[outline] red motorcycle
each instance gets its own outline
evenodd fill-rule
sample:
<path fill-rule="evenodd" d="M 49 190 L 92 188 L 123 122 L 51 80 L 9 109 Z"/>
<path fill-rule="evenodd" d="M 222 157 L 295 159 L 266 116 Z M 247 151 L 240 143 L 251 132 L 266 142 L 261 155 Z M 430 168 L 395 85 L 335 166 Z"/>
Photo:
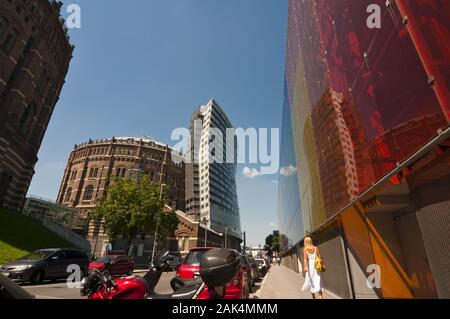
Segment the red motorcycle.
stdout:
<path fill-rule="evenodd" d="M 81 295 L 86 296 L 90 299 L 219 299 L 225 297 L 225 287 L 236 275 L 239 270 L 241 259 L 237 251 L 220 248 L 216 248 L 209 251 L 203 255 L 200 265 L 200 278 L 187 281 L 185 280 L 173 279 L 172 286 L 176 290 L 171 294 L 164 295 L 155 293 L 155 288 L 159 281 L 162 273 L 170 268 L 169 263 L 172 257 L 167 250 L 160 252 L 156 257 L 150 269 L 143 277 L 137 276 L 130 276 L 117 279 L 113 279 L 111 275 L 107 273 L 103 273 L 95 269 L 85 278 L 82 281 Z"/>

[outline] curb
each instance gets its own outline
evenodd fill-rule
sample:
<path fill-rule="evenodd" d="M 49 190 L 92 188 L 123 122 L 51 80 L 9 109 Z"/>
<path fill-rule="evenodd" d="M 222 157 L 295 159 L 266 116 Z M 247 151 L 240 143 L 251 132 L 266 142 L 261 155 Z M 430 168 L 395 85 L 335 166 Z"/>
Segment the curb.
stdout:
<path fill-rule="evenodd" d="M 270 270 L 268 270 L 262 281 L 259 289 L 254 295 L 254 297 L 257 297 L 257 299 L 260 299 L 260 296 L 264 287 L 266 280 L 267 279 L 269 274 L 270 274 Z"/>

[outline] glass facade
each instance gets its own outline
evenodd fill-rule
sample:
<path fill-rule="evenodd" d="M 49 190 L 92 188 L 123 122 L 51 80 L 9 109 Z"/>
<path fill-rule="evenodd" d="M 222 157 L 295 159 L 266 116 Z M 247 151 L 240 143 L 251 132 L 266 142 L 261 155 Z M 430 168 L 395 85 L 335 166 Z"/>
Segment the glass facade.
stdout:
<path fill-rule="evenodd" d="M 191 119 L 191 136 L 197 139 L 192 140 L 190 153 L 192 164 L 186 165 L 187 189 L 187 199 L 186 206 L 187 213 L 202 222 L 206 220 L 208 226 L 213 230 L 226 235 L 228 242 L 232 236 L 240 240 L 241 236 L 241 230 L 240 217 L 235 176 L 236 172 L 237 146 L 236 142 L 228 144 L 226 137 L 227 129 L 233 129 L 232 123 L 217 102 L 212 99 L 205 105 L 200 106 L 194 113 Z M 233 154 L 234 163 L 225 163 L 228 153 Z M 217 163 L 215 155 L 220 155 L 221 161 Z M 239 248 L 239 241 L 234 241 L 235 248 Z"/>
<path fill-rule="evenodd" d="M 284 264 L 297 271 L 301 260 L 302 239 L 310 234 L 329 267 L 323 278 L 325 288 L 344 298 L 449 298 L 450 294 L 448 259 L 450 240 L 445 234 L 450 230 L 450 107 L 450 7 L 446 0 L 399 0 L 387 2 L 382 0 L 290 0 L 287 41 L 280 177 L 278 215 L 284 260 Z M 381 28 L 368 28 L 368 7 L 375 4 L 380 8 Z M 366 284 L 373 271 L 379 272 L 379 285 L 370 287 Z"/>
<path fill-rule="evenodd" d="M 279 177 L 278 198 L 278 215 L 279 227 L 284 230 L 283 237 L 281 242 L 282 250 L 286 250 L 304 237 L 304 228 L 302 218 L 300 203 L 299 181 L 297 175 L 297 165 L 294 147 L 293 135 L 291 123 L 291 117 L 289 99 L 285 95 L 283 110 L 282 128 L 281 137 L 281 149 L 280 164 L 281 168 Z"/>
<path fill-rule="evenodd" d="M 438 135 L 438 131 L 449 127 L 450 72 L 450 8 L 446 0 L 405 0 L 393 1 L 387 7 L 384 0 L 342 0 L 338 1 L 318 0 L 290 0 L 289 5 L 289 19 L 287 40 L 286 81 L 283 120 L 283 140 L 278 211 L 280 230 L 288 246 L 295 244 L 303 238 L 305 233 L 311 233 L 373 185 Z M 375 3 L 381 7 L 381 29 L 367 28 L 367 7 Z M 293 176 L 284 176 L 283 170 L 296 172 Z"/>

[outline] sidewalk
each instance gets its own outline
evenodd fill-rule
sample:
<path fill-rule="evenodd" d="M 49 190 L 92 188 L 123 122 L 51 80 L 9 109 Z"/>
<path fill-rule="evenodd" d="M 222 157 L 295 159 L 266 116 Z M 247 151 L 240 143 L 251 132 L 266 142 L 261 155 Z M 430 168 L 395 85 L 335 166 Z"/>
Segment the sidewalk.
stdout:
<path fill-rule="evenodd" d="M 264 279 L 259 290 L 255 293 L 255 297 L 262 299 L 312 299 L 312 295 L 308 292 L 301 291 L 304 281 L 302 274 L 300 274 L 284 266 L 272 265 L 272 266 Z M 324 299 L 332 299 L 333 297 L 325 292 L 324 293 Z"/>

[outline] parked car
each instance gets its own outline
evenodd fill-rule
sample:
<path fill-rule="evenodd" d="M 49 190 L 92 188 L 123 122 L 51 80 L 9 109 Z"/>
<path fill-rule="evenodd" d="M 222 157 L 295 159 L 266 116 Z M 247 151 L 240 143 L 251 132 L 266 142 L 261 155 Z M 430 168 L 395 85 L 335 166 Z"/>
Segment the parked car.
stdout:
<path fill-rule="evenodd" d="M 68 271 L 68 265 L 77 265 L 80 267 L 81 277 L 84 277 L 88 268 L 89 262 L 89 257 L 87 253 L 81 250 L 56 248 L 57 249 L 44 249 L 35 251 L 17 260 L 8 263 L 0 267 L 0 273 L 13 280 L 20 282 L 30 282 L 34 284 L 39 284 L 48 279 L 54 280 L 59 279 L 66 279 L 70 274 Z"/>
<path fill-rule="evenodd" d="M 248 285 L 251 293 L 251 287 L 254 287 L 255 285 L 255 279 L 253 275 L 253 272 L 252 267 L 247 256 L 243 255 L 241 257 L 242 261 L 241 263 L 242 271 L 244 271 L 247 275 Z"/>
<path fill-rule="evenodd" d="M 252 270 L 252 275 L 254 284 L 260 280 L 258 272 L 258 266 L 254 258 L 252 257 L 248 257 L 248 261 Z"/>
<path fill-rule="evenodd" d="M 261 258 L 256 258 L 255 260 L 258 266 L 258 274 L 261 278 L 265 276 L 268 270 L 267 264 L 265 260 L 266 259 Z"/>
<path fill-rule="evenodd" d="M 199 277 L 199 272 L 200 262 L 201 258 L 205 252 L 212 248 L 193 248 L 184 259 L 182 263 L 179 267 L 176 273 L 176 277 L 182 279 L 191 279 Z"/>
<path fill-rule="evenodd" d="M 269 258 L 264 258 L 265 262 L 266 262 L 267 270 L 269 270 L 271 266 L 271 259 Z"/>
<path fill-rule="evenodd" d="M 132 275 L 134 270 L 135 265 L 135 261 L 132 257 L 121 255 L 108 255 L 110 256 L 101 257 L 90 263 L 88 268 L 89 272 L 96 269 L 102 272 L 107 272 L 113 276 L 122 275 Z"/>
<path fill-rule="evenodd" d="M 193 279 L 199 277 L 200 265 L 200 261 L 204 253 L 213 248 L 193 248 L 185 258 L 183 262 L 179 267 L 176 273 L 176 277 L 180 279 Z M 245 299 L 249 298 L 250 290 L 248 283 L 247 273 L 241 268 L 233 280 L 227 285 L 226 290 L 225 299 Z M 200 293 L 199 299 L 206 298 L 208 292 L 207 288 Z"/>
<path fill-rule="evenodd" d="M 176 271 L 182 263 L 182 259 L 180 257 L 171 255 L 170 256 L 167 262 L 169 266 L 169 267 L 172 271 Z"/>

